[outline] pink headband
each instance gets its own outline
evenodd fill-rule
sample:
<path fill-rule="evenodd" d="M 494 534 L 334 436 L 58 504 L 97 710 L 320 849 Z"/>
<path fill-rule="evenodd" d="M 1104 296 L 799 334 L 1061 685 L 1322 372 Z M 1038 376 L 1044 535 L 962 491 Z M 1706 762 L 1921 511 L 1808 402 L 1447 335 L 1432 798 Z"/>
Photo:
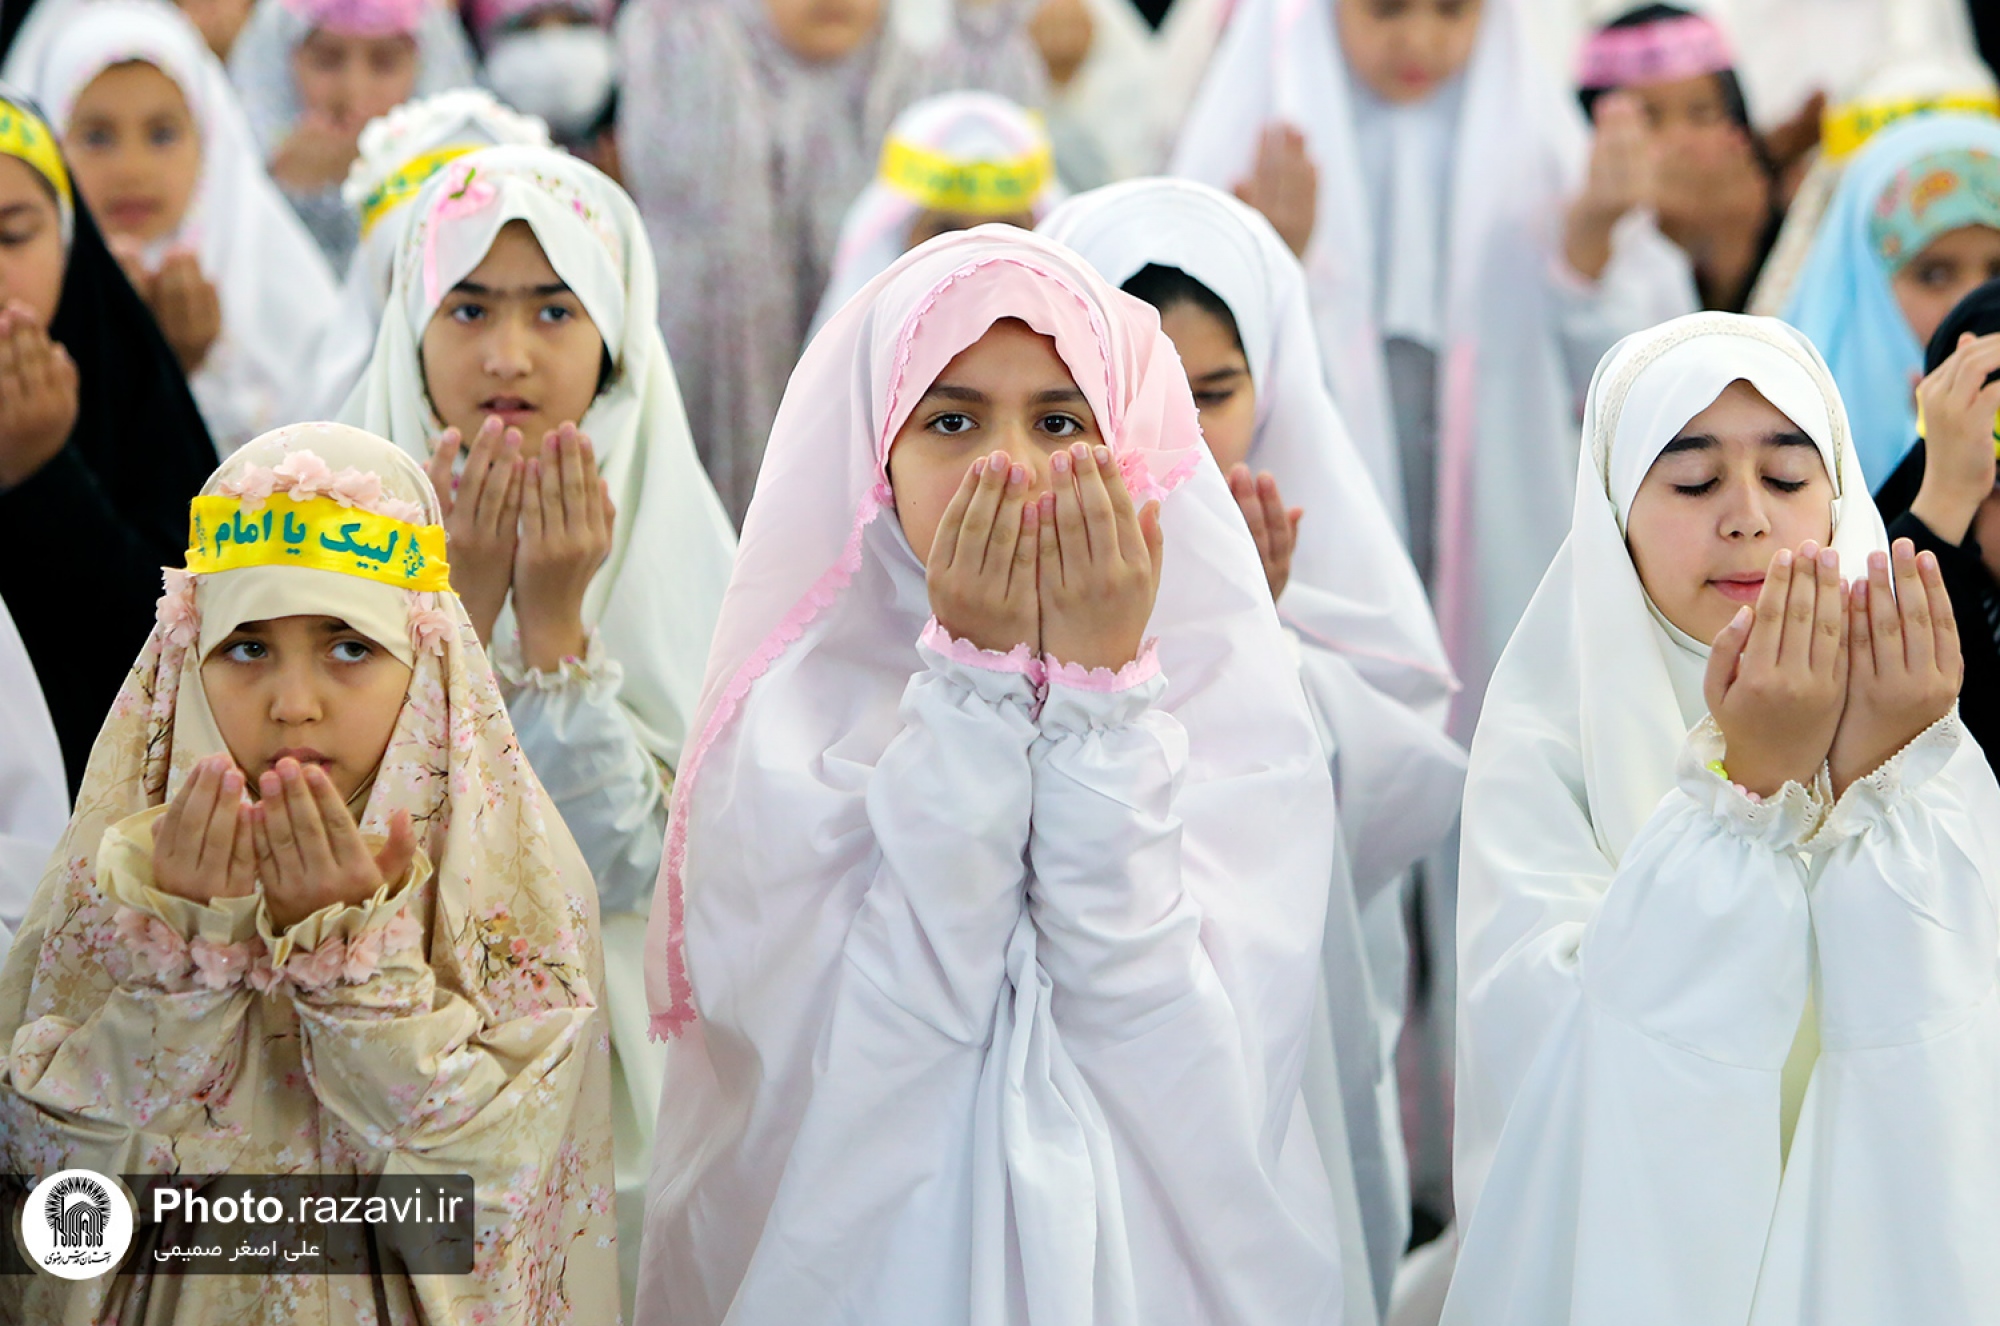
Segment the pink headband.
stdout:
<path fill-rule="evenodd" d="M 1706 16 L 1691 14 L 1633 26 L 1601 29 L 1586 41 L 1578 57 L 1576 83 L 1582 89 L 1605 89 L 1679 80 L 1724 72 L 1734 68 L 1733 53 L 1721 28 Z"/>
<path fill-rule="evenodd" d="M 313 26 L 345 35 L 369 37 L 415 34 L 420 26 L 428 6 L 437 0 L 284 0 L 286 7 Z"/>

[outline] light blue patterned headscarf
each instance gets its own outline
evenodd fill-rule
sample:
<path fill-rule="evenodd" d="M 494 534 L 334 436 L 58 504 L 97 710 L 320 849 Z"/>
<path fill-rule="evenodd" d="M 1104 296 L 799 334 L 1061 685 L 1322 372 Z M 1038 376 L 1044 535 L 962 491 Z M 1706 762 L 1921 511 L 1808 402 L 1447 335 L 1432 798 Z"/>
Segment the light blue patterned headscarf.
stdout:
<path fill-rule="evenodd" d="M 1890 286 L 1893 274 L 1942 234 L 1970 225 L 2000 226 L 2000 121 L 1984 117 L 1941 114 L 1897 124 L 1877 135 L 1850 163 L 1823 220 L 1786 312 L 1786 319 L 1805 332 L 1826 358 L 1848 409 L 1855 448 L 1872 491 L 1889 476 L 1915 439 L 1913 377 L 1922 374 L 1923 348 L 1904 319 Z"/>

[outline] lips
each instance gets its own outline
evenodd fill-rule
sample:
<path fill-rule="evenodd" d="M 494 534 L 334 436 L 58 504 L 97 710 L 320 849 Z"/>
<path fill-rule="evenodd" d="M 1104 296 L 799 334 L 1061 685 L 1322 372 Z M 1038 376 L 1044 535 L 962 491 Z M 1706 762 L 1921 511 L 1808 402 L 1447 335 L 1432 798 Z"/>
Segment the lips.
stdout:
<path fill-rule="evenodd" d="M 1738 578 L 1716 579 L 1709 582 L 1717 591 L 1733 601 L 1740 603 L 1755 603 L 1759 597 L 1766 577 L 1760 575 L 1753 578 Z"/>
<path fill-rule="evenodd" d="M 103 212 L 107 226 L 116 231 L 130 231 L 141 227 L 153 220 L 162 209 L 156 201 L 139 199 L 115 199 L 108 203 Z"/>
<path fill-rule="evenodd" d="M 296 760 L 302 765 L 309 764 L 317 764 L 323 767 L 328 766 L 332 763 L 332 759 L 312 748 L 284 748 L 274 753 L 269 761 L 272 767 L 282 760 L 288 758 Z"/>
<path fill-rule="evenodd" d="M 497 397 L 481 402 L 479 409 L 484 414 L 497 417 L 506 422 L 516 422 L 534 415 L 537 411 L 535 404 L 518 397 Z"/>

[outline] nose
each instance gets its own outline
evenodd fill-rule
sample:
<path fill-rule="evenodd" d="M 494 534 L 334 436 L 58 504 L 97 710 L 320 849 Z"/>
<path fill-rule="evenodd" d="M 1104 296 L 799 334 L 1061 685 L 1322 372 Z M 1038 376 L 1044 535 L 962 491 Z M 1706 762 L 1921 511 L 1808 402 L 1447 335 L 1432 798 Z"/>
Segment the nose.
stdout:
<path fill-rule="evenodd" d="M 488 375 L 505 380 L 519 379 L 531 372 L 533 365 L 530 335 L 516 317 L 502 316 L 493 319 L 483 347 L 482 367 Z"/>
<path fill-rule="evenodd" d="M 270 718 L 276 724 L 286 727 L 296 727 L 320 721 L 324 712 L 315 674 L 310 664 L 303 661 L 287 661 L 276 670 L 270 702 Z"/>
<path fill-rule="evenodd" d="M 1754 478 L 1737 477 L 1727 480 L 1727 499 L 1723 504 L 1719 533 L 1729 541 L 1752 541 L 1769 536 L 1773 527 L 1768 506 L 1768 498 L 1761 486 Z"/>
<path fill-rule="evenodd" d="M 1052 449 L 1048 441 L 1023 424 L 1013 424 L 999 429 L 995 449 L 1006 454 L 1011 462 L 1026 469 L 1028 476 L 1028 488 L 1031 493 L 1038 493 L 1048 485 L 1049 463 Z"/>

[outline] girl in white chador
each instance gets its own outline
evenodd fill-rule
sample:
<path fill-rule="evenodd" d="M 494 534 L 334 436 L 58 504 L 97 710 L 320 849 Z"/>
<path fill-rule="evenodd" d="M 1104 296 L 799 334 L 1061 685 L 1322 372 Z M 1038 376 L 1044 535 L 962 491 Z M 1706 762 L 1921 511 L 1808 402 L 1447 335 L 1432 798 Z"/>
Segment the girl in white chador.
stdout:
<path fill-rule="evenodd" d="M 1457 1177 L 1462 1242 L 1446 1323 L 1749 1323 L 1760 1326 L 1989 1322 L 2000 1293 L 1993 1191 L 2000 1186 L 2000 1140 L 1990 1113 L 2000 1082 L 1999 788 L 1955 708 L 1962 668 L 1949 601 L 1933 555 L 1888 543 L 1865 486 L 1831 374 L 1800 334 L 1775 321 L 1703 313 L 1628 339 L 1604 360 L 1591 389 L 1571 533 L 1499 664 L 1472 751 L 1462 842 Z"/>
<path fill-rule="evenodd" d="M 1087 193 L 1056 209 L 1041 231 L 1078 251 L 1108 279 L 1154 304 L 1188 374 L 1207 444 L 1253 532 L 1336 781 L 1342 849 L 1332 884 L 1323 960 L 1329 1036 L 1315 1043 L 1307 1095 L 1323 1153 L 1346 1134 L 1360 1245 L 1349 1244 L 1349 1321 L 1371 1319 L 1386 1300 L 1409 1231 L 1409 1202 L 1391 1059 L 1404 993 L 1391 961 L 1372 980 L 1362 934 L 1399 939 L 1396 876 L 1441 841 L 1456 820 L 1465 756 L 1440 730 L 1454 685 L 1420 581 L 1325 388 L 1301 268 L 1262 216 L 1219 191 L 1188 181 L 1146 179 Z M 1348 1180 L 1330 1171 L 1337 1199 Z"/>
<path fill-rule="evenodd" d="M 648 997 L 670 1045 L 642 1263 L 639 1322 L 952 1322 L 1176 1326 L 1339 1322 L 1343 1289 L 1332 1203 L 1301 1092 L 1334 839 L 1294 829 L 1334 817 L 1325 761 L 1240 511 L 1203 449 L 1186 382 L 1152 311 L 1040 237 L 990 226 L 935 239 L 904 257 L 828 323 L 793 376 L 749 514 L 682 777 L 649 938 Z"/>

